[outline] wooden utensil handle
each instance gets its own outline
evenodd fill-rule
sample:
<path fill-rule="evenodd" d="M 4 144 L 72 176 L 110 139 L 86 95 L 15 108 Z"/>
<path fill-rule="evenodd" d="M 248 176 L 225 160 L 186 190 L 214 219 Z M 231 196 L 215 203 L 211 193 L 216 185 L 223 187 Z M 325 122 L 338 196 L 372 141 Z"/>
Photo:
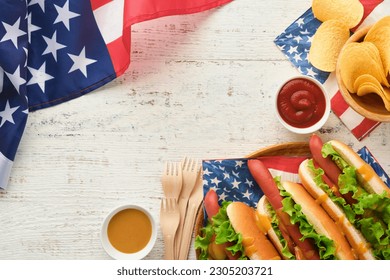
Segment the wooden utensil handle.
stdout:
<path fill-rule="evenodd" d="M 181 244 L 179 250 L 179 254 L 178 258 L 179 260 L 183 260 L 187 259 L 191 241 L 197 211 L 197 207 L 193 204 L 188 206 L 187 214 L 186 217 L 183 229 L 182 236 Z"/>
<path fill-rule="evenodd" d="M 165 254 L 164 259 L 169 260 L 173 260 L 175 255 L 174 252 L 174 236 L 170 235 L 166 235 L 165 237 L 164 235 L 165 250 Z"/>
<path fill-rule="evenodd" d="M 180 222 L 176 233 L 175 242 L 174 247 L 175 245 L 174 253 L 175 251 L 175 256 L 178 257 L 181 244 L 181 242 L 183 234 L 184 223 L 186 218 L 186 214 L 188 202 L 188 198 L 180 198 L 179 200 L 180 218 Z"/>

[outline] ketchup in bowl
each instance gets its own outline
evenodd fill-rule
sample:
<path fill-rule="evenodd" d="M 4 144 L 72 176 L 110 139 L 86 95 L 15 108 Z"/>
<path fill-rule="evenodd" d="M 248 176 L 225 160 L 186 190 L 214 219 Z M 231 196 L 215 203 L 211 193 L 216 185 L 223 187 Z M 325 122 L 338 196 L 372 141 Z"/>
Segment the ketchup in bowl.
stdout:
<path fill-rule="evenodd" d="M 311 133 L 320 128 L 326 121 L 329 115 L 329 109 L 330 105 L 329 100 L 320 83 L 315 80 L 308 77 L 298 77 L 289 80 L 283 84 L 278 92 L 276 100 L 276 107 L 279 119 L 285 127 L 294 132 L 301 133 Z"/>

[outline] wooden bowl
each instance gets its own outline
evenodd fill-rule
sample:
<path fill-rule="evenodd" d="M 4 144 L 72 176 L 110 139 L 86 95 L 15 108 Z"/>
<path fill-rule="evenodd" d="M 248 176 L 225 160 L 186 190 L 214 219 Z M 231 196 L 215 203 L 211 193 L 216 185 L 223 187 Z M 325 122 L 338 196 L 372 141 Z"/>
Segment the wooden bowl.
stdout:
<path fill-rule="evenodd" d="M 384 122 L 390 122 L 390 112 L 386 110 L 386 109 L 382 100 L 378 95 L 374 93 L 363 96 L 357 96 L 357 94 L 351 94 L 346 87 L 342 81 L 340 72 L 339 63 L 337 63 L 336 68 L 336 76 L 339 88 L 342 95 L 345 100 L 350 107 L 358 113 L 363 116 L 367 118 L 375 121 Z M 364 38 L 371 26 L 367 26 L 358 31 L 351 36 L 345 45 L 346 45 L 352 42 L 361 42 Z"/>
<path fill-rule="evenodd" d="M 287 143 L 277 144 L 260 149 L 244 157 L 247 158 L 255 158 L 263 156 L 310 156 L 310 151 L 308 143 L 304 142 L 289 142 Z M 196 220 L 194 228 L 194 233 L 195 237 L 201 234 L 201 229 L 204 225 L 204 215 L 203 206 L 202 204 L 198 211 Z M 199 254 L 200 254 L 199 250 L 196 250 L 196 258 L 199 259 Z"/>

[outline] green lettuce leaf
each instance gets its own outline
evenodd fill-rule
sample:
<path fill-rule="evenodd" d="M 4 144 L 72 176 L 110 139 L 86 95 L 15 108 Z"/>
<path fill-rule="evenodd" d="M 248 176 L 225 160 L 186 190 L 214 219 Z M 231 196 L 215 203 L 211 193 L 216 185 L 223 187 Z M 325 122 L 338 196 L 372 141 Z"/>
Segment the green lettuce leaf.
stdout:
<path fill-rule="evenodd" d="M 214 234 L 214 229 L 211 223 L 208 223 L 206 226 L 201 229 L 201 235 L 196 236 L 194 245 L 195 249 L 199 249 L 200 253 L 199 255 L 199 259 L 203 260 L 207 260 L 208 258 L 208 247 L 212 240 L 212 238 Z"/>
<path fill-rule="evenodd" d="M 202 228 L 201 232 L 202 232 L 203 237 L 198 235 L 195 239 L 195 249 L 200 249 L 200 259 L 208 259 L 208 247 L 211 242 L 215 233 L 215 244 L 223 244 L 229 242 L 233 244 L 225 249 L 229 251 L 234 255 L 239 252 L 240 258 L 238 259 L 248 259 L 245 255 L 244 248 L 242 242 L 242 235 L 235 232 L 233 228 L 227 215 L 226 208 L 233 202 L 223 201 L 218 213 L 212 218 L 212 223 L 209 222 L 206 227 Z"/>
<path fill-rule="evenodd" d="M 331 144 L 331 143 L 328 142 L 324 144 L 322 148 L 322 156 L 325 158 L 329 156 L 331 157 L 333 161 L 337 164 L 337 165 L 342 171 L 345 167 L 349 166 L 348 164 L 339 154 L 333 147 Z"/>
<path fill-rule="evenodd" d="M 313 240 L 317 247 L 319 251 L 320 258 L 324 260 L 333 260 L 337 259 L 335 255 L 336 250 L 334 242 L 330 239 L 325 236 L 320 234 L 315 231 L 313 226 L 308 222 L 306 216 L 303 214 L 301 206 L 295 203 L 291 196 L 282 186 L 279 179 L 277 179 L 276 182 L 279 188 L 281 196 L 283 197 L 282 203 L 283 207 L 283 211 L 287 213 L 290 217 L 291 224 L 298 224 L 302 237 L 301 239 L 302 241 L 308 238 Z"/>
<path fill-rule="evenodd" d="M 276 213 L 272 206 L 269 204 L 266 205 L 268 211 L 269 211 L 271 218 L 271 226 L 277 236 L 279 240 L 282 245 L 282 250 L 281 252 L 286 259 L 288 260 L 292 260 L 296 259 L 295 256 L 290 251 L 288 247 L 287 241 L 284 238 L 280 229 L 279 228 L 279 221 L 276 215 Z"/>
<path fill-rule="evenodd" d="M 322 177 L 325 173 L 323 169 L 319 168 L 316 168 L 312 159 L 308 161 L 308 168 L 312 171 L 314 175 L 313 179 L 317 186 L 321 188 L 329 197 L 334 203 L 343 209 L 344 213 L 345 213 L 347 218 L 351 223 L 355 223 L 356 214 L 353 210 L 351 206 L 346 201 L 343 197 L 339 197 L 335 195 L 331 189 L 331 186 L 328 186 L 324 181 Z"/>

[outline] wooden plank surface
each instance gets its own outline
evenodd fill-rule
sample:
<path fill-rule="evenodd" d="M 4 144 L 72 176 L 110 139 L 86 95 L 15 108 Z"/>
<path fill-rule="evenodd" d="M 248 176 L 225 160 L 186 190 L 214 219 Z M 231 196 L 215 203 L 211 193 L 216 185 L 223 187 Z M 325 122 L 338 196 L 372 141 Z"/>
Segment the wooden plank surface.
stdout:
<path fill-rule="evenodd" d="M 273 108 L 273 100 L 276 89 L 284 80 L 298 73 L 273 43 L 273 39 L 293 21 L 309 8 L 311 0 L 284 1 L 237 0 L 223 7 L 194 15 L 167 17 L 135 25 L 132 31 L 132 64 L 124 75 L 102 88 L 70 102 L 29 114 L 27 125 L 12 172 L 8 190 L 0 193 L 1 220 L 0 259 L 110 259 L 101 247 L 99 232 L 103 218 L 113 207 L 128 202 L 141 204 L 150 210 L 158 223 L 160 199 L 162 195 L 160 180 L 164 160 L 181 160 L 186 155 L 201 159 L 243 156 L 259 148 L 288 141 L 306 141 L 308 137 L 287 132 L 276 120 Z M 334 113 L 319 133 L 324 140 L 335 138 L 342 140 L 356 148 L 366 145 L 382 164 L 386 171 L 390 173 L 389 139 L 390 124 L 383 124 L 362 142 L 358 142 L 347 130 Z M 163 240 L 159 231 L 156 246 L 146 259 L 161 259 L 163 255 Z M 192 249 L 190 259 L 195 257 Z"/>

